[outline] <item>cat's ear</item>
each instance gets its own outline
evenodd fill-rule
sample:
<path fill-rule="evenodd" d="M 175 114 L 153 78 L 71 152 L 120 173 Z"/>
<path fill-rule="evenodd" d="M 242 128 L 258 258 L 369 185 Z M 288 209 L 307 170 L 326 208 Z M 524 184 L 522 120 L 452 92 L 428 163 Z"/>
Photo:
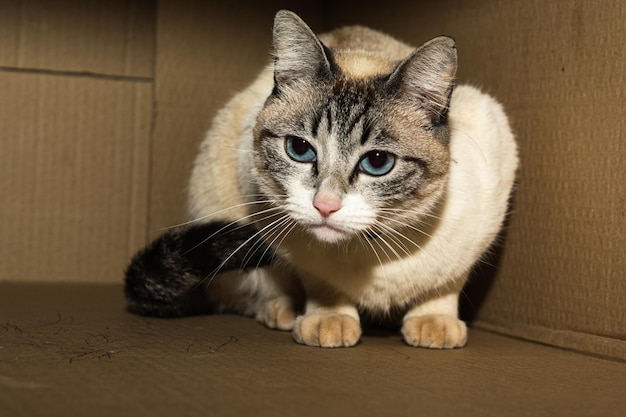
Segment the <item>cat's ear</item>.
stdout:
<path fill-rule="evenodd" d="M 297 81 L 307 81 L 311 82 L 323 77 L 329 76 L 331 72 L 331 62 L 325 47 L 304 21 L 294 13 L 286 10 L 281 10 L 275 15 L 273 30 L 274 74 L 275 82 L 275 89 L 280 89 Z"/>
<path fill-rule="evenodd" d="M 419 106 L 427 111 L 433 125 L 445 123 L 451 94 L 453 89 L 457 66 L 457 54 L 454 40 L 450 37 L 442 36 L 433 39 L 418 48 L 407 58 L 398 65 L 387 81 L 388 87 L 393 93 L 411 102 L 416 102 Z"/>

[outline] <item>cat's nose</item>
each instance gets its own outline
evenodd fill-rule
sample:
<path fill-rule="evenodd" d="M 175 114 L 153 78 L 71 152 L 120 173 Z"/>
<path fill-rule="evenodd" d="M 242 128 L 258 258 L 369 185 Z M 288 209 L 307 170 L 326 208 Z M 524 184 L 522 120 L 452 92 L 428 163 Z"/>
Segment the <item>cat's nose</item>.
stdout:
<path fill-rule="evenodd" d="M 333 213 L 338 211 L 342 206 L 342 202 L 341 198 L 335 195 L 327 193 L 322 192 L 318 192 L 315 196 L 313 200 L 313 205 L 324 218 L 328 217 Z"/>

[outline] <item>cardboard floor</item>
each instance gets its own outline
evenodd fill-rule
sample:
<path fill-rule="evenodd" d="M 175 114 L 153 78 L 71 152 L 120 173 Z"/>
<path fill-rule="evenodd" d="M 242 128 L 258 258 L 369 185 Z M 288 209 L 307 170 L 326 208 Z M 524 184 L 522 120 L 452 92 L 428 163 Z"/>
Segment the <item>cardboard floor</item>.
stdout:
<path fill-rule="evenodd" d="M 442 352 L 404 346 L 398 334 L 377 330 L 367 331 L 357 348 L 330 350 L 295 345 L 289 333 L 269 330 L 249 318 L 228 315 L 191 317 L 182 319 L 155 319 L 136 316 L 126 312 L 120 285 L 36 284 L 0 283 L 0 407 L 2 416 L 200 416 L 391 416 L 395 415 L 466 416 L 626 416 L 626 364 L 583 355 L 473 329 L 466 348 Z"/>

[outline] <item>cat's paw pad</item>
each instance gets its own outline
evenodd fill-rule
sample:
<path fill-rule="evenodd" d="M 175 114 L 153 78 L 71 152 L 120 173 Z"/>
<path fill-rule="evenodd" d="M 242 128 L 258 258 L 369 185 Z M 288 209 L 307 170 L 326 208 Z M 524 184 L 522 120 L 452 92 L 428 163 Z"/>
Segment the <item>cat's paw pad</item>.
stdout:
<path fill-rule="evenodd" d="M 360 339 L 361 333 L 360 322 L 349 315 L 333 313 L 326 313 L 324 314 L 309 314 L 298 317 L 295 324 L 293 335 L 295 341 L 299 343 L 311 346 L 317 346 L 329 348 L 342 347 L 348 347 L 356 345 Z"/>
<path fill-rule="evenodd" d="M 455 317 L 447 315 L 427 315 L 419 317 L 412 317 L 405 319 L 402 328 L 402 332 L 405 342 L 411 346 L 441 349 L 457 348 L 465 345 L 467 340 L 467 328 L 464 322 Z"/>
<path fill-rule="evenodd" d="M 287 331 L 292 330 L 294 326 L 296 316 L 294 307 L 293 300 L 287 297 L 278 297 L 265 302 L 263 306 L 257 315 L 256 319 L 270 328 Z"/>

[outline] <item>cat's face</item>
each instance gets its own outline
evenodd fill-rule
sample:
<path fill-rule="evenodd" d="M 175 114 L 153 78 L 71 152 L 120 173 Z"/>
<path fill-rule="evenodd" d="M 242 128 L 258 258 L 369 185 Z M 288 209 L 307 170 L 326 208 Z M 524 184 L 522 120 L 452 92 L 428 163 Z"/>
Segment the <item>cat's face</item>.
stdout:
<path fill-rule="evenodd" d="M 361 79 L 350 79 L 332 60 L 332 51 L 326 51 L 315 37 L 310 48 L 301 52 L 297 63 L 284 62 L 286 74 L 277 62 L 275 89 L 258 116 L 254 132 L 256 178 L 265 197 L 289 217 L 285 224 L 295 224 L 323 242 L 333 243 L 416 226 L 434 205 L 444 190 L 449 165 L 448 132 L 444 111 L 423 101 L 429 98 L 422 92 L 417 100 L 411 92 L 407 93 L 411 64 L 400 64 L 395 72 Z M 449 96 L 452 87 L 446 86 L 444 93 Z M 276 56 L 281 59 L 279 44 Z"/>
<path fill-rule="evenodd" d="M 434 133 L 421 112 L 405 110 L 402 102 L 395 102 L 377 92 L 379 81 L 359 82 L 342 80 L 335 85 L 319 85 L 305 86 L 269 100 L 258 119 L 256 149 L 258 180 L 268 199 L 275 199 L 291 218 L 321 241 L 334 242 L 369 233 L 384 233 L 387 228 L 400 229 L 403 223 L 411 225 L 429 210 L 443 191 L 449 163 L 449 155 L 446 142 L 440 138 L 442 131 Z"/>

